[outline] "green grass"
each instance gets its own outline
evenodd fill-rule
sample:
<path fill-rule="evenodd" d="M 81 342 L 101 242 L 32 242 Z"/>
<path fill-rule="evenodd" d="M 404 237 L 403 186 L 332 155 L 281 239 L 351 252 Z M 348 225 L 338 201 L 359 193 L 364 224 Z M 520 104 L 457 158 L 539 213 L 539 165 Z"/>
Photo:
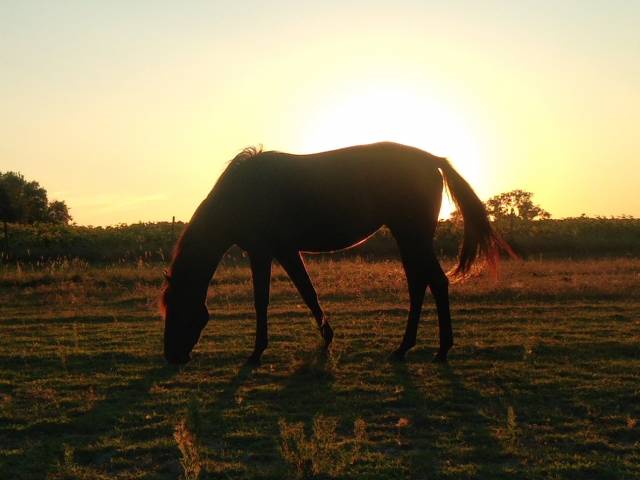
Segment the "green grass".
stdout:
<path fill-rule="evenodd" d="M 162 324 L 156 311 L 162 266 L 93 267 L 81 262 L 0 268 L 0 479 L 114 478 L 403 478 L 430 479 L 505 478 L 640 479 L 640 260 L 506 262 L 499 283 L 484 275 L 451 287 L 456 343 L 446 367 L 430 363 L 437 339 L 433 302 L 426 302 L 417 345 L 404 364 L 389 363 L 386 358 L 402 338 L 408 299 L 399 262 L 367 262 L 352 260 L 310 262 L 311 274 L 336 334 L 331 354 L 323 355 L 309 314 L 281 269 L 274 268 L 270 321 L 270 345 L 258 369 L 243 366 L 253 346 L 254 322 L 249 272 L 244 264 L 221 268 L 209 292 L 212 318 L 190 364 L 179 369 L 166 366 L 161 357 Z"/>

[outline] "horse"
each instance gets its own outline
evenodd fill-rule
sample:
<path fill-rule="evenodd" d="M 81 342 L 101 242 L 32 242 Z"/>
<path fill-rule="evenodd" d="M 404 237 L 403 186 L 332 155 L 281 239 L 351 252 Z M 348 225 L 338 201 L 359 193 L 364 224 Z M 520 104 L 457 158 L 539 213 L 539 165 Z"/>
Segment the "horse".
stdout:
<path fill-rule="evenodd" d="M 257 365 L 268 344 L 267 314 L 272 261 L 277 260 L 291 279 L 314 318 L 326 349 L 333 340 L 333 331 L 325 315 L 304 264 L 302 253 L 333 252 L 361 244 L 383 226 L 387 226 L 397 243 L 408 286 L 410 303 L 406 328 L 400 345 L 390 356 L 400 361 L 416 343 L 417 329 L 427 285 L 436 301 L 440 346 L 433 361 L 445 362 L 453 341 L 448 289 L 449 281 L 434 252 L 433 240 L 441 206 L 443 186 L 447 188 L 464 221 L 464 234 L 457 265 L 450 275 L 466 276 L 476 260 L 482 257 L 490 266 L 495 266 L 501 250 L 511 250 L 492 227 L 484 205 L 467 182 L 446 159 L 413 147 L 390 142 L 383 142 L 303 155 L 247 147 L 230 162 L 208 195 L 198 207 L 177 242 L 161 296 L 161 308 L 164 319 L 164 357 L 170 364 L 184 364 L 190 360 L 192 351 L 209 319 L 206 301 L 209 284 L 222 257 L 233 244 L 248 253 L 252 277 L 256 323 L 255 347 L 247 362 Z"/>

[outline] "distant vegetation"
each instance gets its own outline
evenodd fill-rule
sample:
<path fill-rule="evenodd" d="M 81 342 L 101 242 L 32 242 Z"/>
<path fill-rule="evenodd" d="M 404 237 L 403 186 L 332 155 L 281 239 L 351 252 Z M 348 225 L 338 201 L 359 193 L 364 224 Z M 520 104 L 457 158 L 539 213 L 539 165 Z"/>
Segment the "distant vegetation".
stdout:
<path fill-rule="evenodd" d="M 114 263 L 145 262 L 168 262 L 174 245 L 184 226 L 183 222 L 162 222 L 158 223 L 142 223 L 109 227 L 93 227 L 55 224 L 11 225 L 7 251 L 2 254 L 5 260 L 33 262 L 76 258 L 92 262 Z M 640 256 L 640 218 L 593 218 L 583 217 L 563 219 L 523 220 L 516 217 L 510 217 L 494 221 L 496 228 L 523 258 L 593 258 L 607 256 Z M 389 230 L 383 229 L 362 246 L 337 254 L 345 257 L 360 256 L 371 258 L 388 258 L 397 257 L 397 248 Z M 458 251 L 462 234 L 462 225 L 452 220 L 440 221 L 436 234 L 435 244 L 438 255 L 446 257 L 454 257 Z M 243 253 L 237 249 L 232 249 L 227 256 L 229 260 L 238 259 Z"/>

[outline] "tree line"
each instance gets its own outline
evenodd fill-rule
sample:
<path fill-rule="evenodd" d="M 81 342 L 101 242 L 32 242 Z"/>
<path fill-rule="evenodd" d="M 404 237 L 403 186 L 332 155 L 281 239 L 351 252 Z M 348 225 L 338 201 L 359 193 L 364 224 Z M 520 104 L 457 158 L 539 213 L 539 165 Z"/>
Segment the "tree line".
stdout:
<path fill-rule="evenodd" d="M 10 249 L 0 253 L 0 261 L 16 261 L 33 263 L 75 259 L 88 262 L 111 263 L 165 263 L 170 260 L 173 248 L 184 226 L 183 222 L 160 222 L 100 227 L 38 223 L 31 225 L 11 224 Z M 558 219 L 543 219 L 532 222 L 515 218 L 495 221 L 496 229 L 523 259 L 566 258 L 640 257 L 640 219 L 626 217 L 618 218 L 602 218 L 577 217 Z M 384 228 L 366 242 L 358 247 L 338 253 L 309 256 L 335 260 L 342 257 L 360 257 L 373 260 L 398 258 L 398 251 L 396 243 L 388 229 Z M 450 220 L 442 220 L 435 231 L 434 248 L 440 258 L 452 258 L 457 256 L 461 243 L 464 229 Z M 226 256 L 226 262 L 246 261 L 241 250 L 233 247 Z"/>

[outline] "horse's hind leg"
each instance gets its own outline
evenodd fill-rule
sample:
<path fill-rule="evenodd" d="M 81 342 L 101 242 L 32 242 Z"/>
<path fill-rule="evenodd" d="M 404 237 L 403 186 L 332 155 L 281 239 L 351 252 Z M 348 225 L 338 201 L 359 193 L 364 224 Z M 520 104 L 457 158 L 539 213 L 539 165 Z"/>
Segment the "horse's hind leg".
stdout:
<path fill-rule="evenodd" d="M 300 253 L 296 251 L 280 254 L 276 257 L 289 276 L 316 320 L 317 325 L 324 340 L 324 345 L 327 349 L 333 340 L 333 331 L 325 317 L 321 307 L 320 307 L 317 294 L 310 280 Z"/>
<path fill-rule="evenodd" d="M 434 361 L 441 362 L 446 362 L 449 349 L 453 346 L 453 336 L 449 301 L 448 288 L 449 282 L 447 276 L 443 271 L 434 253 L 432 251 L 429 261 L 429 287 L 434 298 L 436 305 L 438 318 L 439 336 L 439 349 L 434 358 Z"/>
<path fill-rule="evenodd" d="M 398 360 L 403 360 L 407 351 L 411 349 L 416 343 L 418 325 L 427 284 L 426 269 L 423 252 L 418 246 L 414 245 L 410 242 L 403 241 L 396 236 L 401 252 L 402 261 L 406 276 L 408 285 L 410 301 L 410 308 L 404 336 L 399 347 L 393 352 L 392 357 Z"/>
<path fill-rule="evenodd" d="M 398 232 L 394 231 L 400 250 L 408 284 L 410 300 L 410 309 L 404 337 L 399 347 L 393 354 L 394 358 L 403 359 L 407 351 L 415 346 L 420 315 L 427 284 L 429 286 L 436 303 L 438 316 L 439 336 L 439 349 L 433 361 L 446 361 L 448 352 L 453 344 L 453 337 L 450 313 L 448 291 L 448 280 L 439 263 L 434 253 L 429 236 L 410 234 L 404 235 Z"/>

